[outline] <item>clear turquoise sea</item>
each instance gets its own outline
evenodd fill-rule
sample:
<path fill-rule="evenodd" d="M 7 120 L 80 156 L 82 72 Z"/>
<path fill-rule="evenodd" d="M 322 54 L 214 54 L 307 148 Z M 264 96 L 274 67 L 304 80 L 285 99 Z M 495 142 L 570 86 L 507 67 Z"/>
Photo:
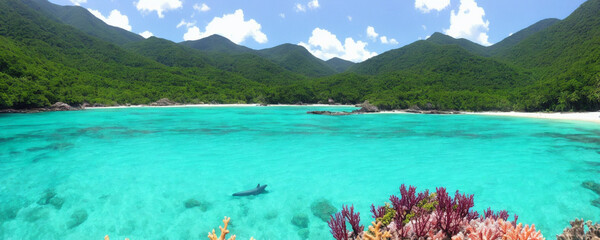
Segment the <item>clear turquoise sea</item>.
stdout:
<path fill-rule="evenodd" d="M 203 107 L 198 108 L 134 108 L 0 115 L 0 239 L 102 239 L 107 233 L 113 239 L 207 239 L 207 232 L 221 225 L 224 215 L 232 218 L 230 230 L 241 239 L 301 239 L 301 235 L 313 239 L 332 239 L 327 224 L 311 213 L 311 204 L 324 198 L 339 209 L 342 204 L 354 204 L 366 225 L 372 220 L 368 210 L 371 203 L 382 205 L 404 183 L 414 185 L 420 190 L 441 186 L 475 195 L 475 208 L 480 211 L 489 206 L 518 214 L 523 223 L 534 223 L 550 240 L 576 217 L 600 221 L 600 209 L 591 205 L 591 201 L 600 197 L 580 184 L 589 180 L 600 181 L 600 125 L 591 123 L 503 117 L 461 115 L 374 114 L 332 117 L 306 114 L 309 110 L 352 110 L 344 107 Z M 258 183 L 267 184 L 269 193 L 250 197 L 231 197 L 232 193 L 255 187 Z M 300 228 L 290 222 L 295 215 L 308 215 L 308 228 Z"/>

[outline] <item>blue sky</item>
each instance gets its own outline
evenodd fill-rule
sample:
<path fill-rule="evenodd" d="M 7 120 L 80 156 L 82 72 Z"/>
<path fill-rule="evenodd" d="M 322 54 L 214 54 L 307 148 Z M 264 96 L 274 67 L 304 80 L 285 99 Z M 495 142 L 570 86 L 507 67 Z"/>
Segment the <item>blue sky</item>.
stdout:
<path fill-rule="evenodd" d="M 178 42 L 197 39 L 216 33 L 222 35 L 239 44 L 256 49 L 268 48 L 285 43 L 301 44 L 316 56 L 325 60 L 333 57 L 337 57 L 358 62 L 391 49 L 398 48 L 429 36 L 436 31 L 458 38 L 465 38 L 483 45 L 488 45 L 496 43 L 513 33 L 545 18 L 565 18 L 585 0 L 385 0 L 363 1 L 333 0 L 49 0 L 59 5 L 80 5 L 111 25 L 117 26 L 138 34 L 144 33 Z"/>

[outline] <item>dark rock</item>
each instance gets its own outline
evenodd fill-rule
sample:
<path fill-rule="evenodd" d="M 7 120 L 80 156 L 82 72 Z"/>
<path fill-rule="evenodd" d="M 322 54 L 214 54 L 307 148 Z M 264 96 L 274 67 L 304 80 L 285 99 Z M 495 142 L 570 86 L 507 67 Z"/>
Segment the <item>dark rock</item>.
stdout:
<path fill-rule="evenodd" d="M 50 200 L 56 196 L 56 193 L 52 190 L 47 190 L 37 202 L 40 205 L 46 205 L 50 203 Z"/>
<path fill-rule="evenodd" d="M 592 181 L 586 181 L 582 183 L 582 185 L 583 187 L 591 190 L 597 194 L 600 195 L 600 184 L 597 183 Z"/>
<path fill-rule="evenodd" d="M 65 201 L 63 198 L 59 197 L 52 197 L 54 198 L 50 199 L 49 203 L 54 206 L 57 210 L 60 210 Z"/>
<path fill-rule="evenodd" d="M 88 216 L 88 215 L 87 211 L 83 209 L 79 209 L 79 210 L 74 211 L 72 215 L 71 214 L 71 218 L 67 223 L 68 230 L 76 227 L 80 225 L 87 220 Z"/>
<path fill-rule="evenodd" d="M 303 228 L 299 230 L 298 231 L 298 235 L 299 235 L 301 239 L 308 239 L 309 237 L 309 233 L 310 233 L 308 228 Z"/>
<path fill-rule="evenodd" d="M 35 207 L 31 209 L 24 210 L 23 216 L 24 216 L 25 221 L 30 222 L 34 222 L 42 218 L 46 217 L 48 213 L 47 210 L 42 207 L 38 206 Z"/>
<path fill-rule="evenodd" d="M 50 106 L 50 110 L 51 109 L 55 111 L 68 111 L 74 109 L 70 105 L 62 102 L 57 102 Z"/>
<path fill-rule="evenodd" d="M 423 111 L 413 109 L 408 109 L 404 111 L 408 113 L 412 113 L 421 114 L 422 112 Z"/>
<path fill-rule="evenodd" d="M 10 196 L 2 195 L 0 192 L 0 225 L 5 221 L 12 220 L 16 218 L 20 210 L 30 204 L 24 200 L 26 198 L 15 196 Z"/>
<path fill-rule="evenodd" d="M 187 199 L 189 200 L 185 201 L 184 206 L 189 209 L 192 208 L 198 207 L 202 212 L 205 212 L 208 208 L 209 203 L 198 201 L 200 200 L 192 199 Z"/>
<path fill-rule="evenodd" d="M 301 213 L 293 216 L 292 220 L 291 218 L 291 223 L 296 226 L 300 228 L 307 228 L 309 223 L 309 219 L 307 215 L 305 214 Z"/>
<path fill-rule="evenodd" d="M 105 105 L 103 104 L 97 103 L 95 103 L 91 106 L 94 107 L 105 107 Z"/>
<path fill-rule="evenodd" d="M 351 111 L 354 113 L 367 113 L 380 112 L 380 110 L 375 106 L 369 103 L 369 101 L 365 101 L 364 103 L 359 105 L 362 108 L 357 110 Z"/>
<path fill-rule="evenodd" d="M 322 111 L 309 111 L 306 113 L 311 114 L 322 115 L 337 116 L 350 115 L 355 113 L 347 112 L 340 112 Z"/>
<path fill-rule="evenodd" d="M 163 98 L 159 100 L 150 104 L 152 106 L 166 106 L 177 105 L 177 103 L 172 101 L 167 98 Z"/>
<path fill-rule="evenodd" d="M 315 201 L 311 204 L 311 210 L 314 215 L 323 221 L 326 222 L 329 220 L 331 215 L 336 214 L 337 210 L 328 200 L 324 199 L 320 199 Z"/>
<path fill-rule="evenodd" d="M 600 208 L 600 198 L 598 199 L 596 199 L 591 202 L 592 205 L 596 207 Z"/>

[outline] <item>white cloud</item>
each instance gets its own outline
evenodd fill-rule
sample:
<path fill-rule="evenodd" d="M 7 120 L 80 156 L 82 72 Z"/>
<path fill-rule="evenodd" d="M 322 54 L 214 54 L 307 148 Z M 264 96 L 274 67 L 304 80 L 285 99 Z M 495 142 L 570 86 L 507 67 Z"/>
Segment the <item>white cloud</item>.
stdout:
<path fill-rule="evenodd" d="M 189 41 L 201 39 L 203 36 L 199 28 L 195 26 L 188 28 L 188 31 L 184 34 L 183 38 L 185 41 Z"/>
<path fill-rule="evenodd" d="M 370 26 L 368 26 L 366 30 L 367 36 L 372 39 L 375 40 L 376 40 L 376 39 L 379 35 L 379 34 L 375 32 L 374 27 Z"/>
<path fill-rule="evenodd" d="M 440 11 L 444 9 L 450 5 L 450 0 L 415 0 L 415 8 L 425 13 L 429 13 L 432 10 Z"/>
<path fill-rule="evenodd" d="M 70 0 L 71 2 L 72 3 L 77 6 L 80 6 L 81 3 L 85 3 L 88 1 L 86 0 Z"/>
<path fill-rule="evenodd" d="M 485 13 L 484 9 L 478 6 L 475 0 L 461 0 L 458 12 L 451 10 L 450 27 L 444 30 L 444 33 L 455 38 L 465 38 L 486 46 L 492 45 L 488 41 L 489 21 L 484 20 Z"/>
<path fill-rule="evenodd" d="M 307 7 L 308 5 L 308 8 L 312 9 L 316 9 L 320 7 L 318 0 L 313 0 L 309 2 L 308 1 Z"/>
<path fill-rule="evenodd" d="M 422 25 L 423 30 L 427 30 L 427 26 L 426 25 Z"/>
<path fill-rule="evenodd" d="M 304 5 L 300 3 L 296 3 L 294 7 L 295 11 L 298 12 L 306 12 L 307 8 L 312 10 L 316 9 L 320 7 L 318 0 L 311 0 L 305 5 Z"/>
<path fill-rule="evenodd" d="M 105 22 L 106 24 L 124 29 L 129 31 L 133 30 L 132 29 L 131 25 L 129 25 L 129 21 L 127 16 L 120 13 L 120 11 L 116 10 L 117 9 L 112 10 L 108 17 L 104 17 L 98 10 L 88 9 L 87 10 L 99 19 Z"/>
<path fill-rule="evenodd" d="M 200 12 L 206 12 L 210 10 L 210 7 L 208 6 L 204 3 L 200 4 L 202 5 L 195 4 L 192 8 Z"/>
<path fill-rule="evenodd" d="M 398 43 L 396 39 L 392 38 L 388 40 L 389 39 L 385 36 L 381 36 L 383 37 L 380 37 L 380 40 L 382 44 L 386 44 L 397 45 Z"/>
<path fill-rule="evenodd" d="M 513 35 L 515 33 L 510 32 L 512 33 L 509 33 L 508 37 L 509 35 L 509 37 Z"/>
<path fill-rule="evenodd" d="M 184 40 L 195 40 L 210 36 L 210 35 L 217 34 L 225 37 L 237 44 L 240 44 L 248 38 L 252 38 L 259 43 L 266 43 L 268 40 L 266 35 L 261 30 L 261 25 L 254 20 L 255 19 L 244 20 L 244 14 L 242 9 L 238 9 L 232 14 L 226 14 L 221 17 L 216 17 L 211 20 L 205 28 L 205 32 L 201 32 L 199 28 L 195 26 L 188 26 L 188 30 L 186 34 L 184 34 Z"/>
<path fill-rule="evenodd" d="M 352 21 L 353 20 L 352 16 L 347 16 L 348 20 L 348 21 Z"/>
<path fill-rule="evenodd" d="M 165 12 L 171 10 L 182 8 L 182 1 L 178 0 L 140 0 L 136 3 L 135 4 L 138 11 L 146 12 L 150 12 L 155 11 L 157 12 L 159 18 L 164 18 L 163 12 Z"/>
<path fill-rule="evenodd" d="M 175 27 L 177 28 L 181 28 L 179 27 L 186 26 L 188 28 L 189 28 L 196 25 L 196 24 L 195 20 L 194 22 L 186 22 L 183 18 L 180 23 Z"/>
<path fill-rule="evenodd" d="M 298 2 L 295 6 L 296 13 L 297 12 L 304 12 L 306 11 L 306 7 L 303 5 L 299 3 Z"/>
<path fill-rule="evenodd" d="M 287 16 L 283 13 L 281 13 L 278 15 L 282 18 L 285 18 Z"/>
<path fill-rule="evenodd" d="M 338 37 L 325 29 L 315 28 L 312 32 L 312 34 L 307 43 L 301 42 L 297 45 L 303 46 L 314 55 L 319 58 L 326 60 L 336 57 L 356 62 L 360 62 L 377 55 L 375 52 L 371 52 L 366 49 L 367 43 L 360 41 L 354 41 L 351 37 L 346 38 L 343 45 L 337 38 Z"/>
<path fill-rule="evenodd" d="M 141 36 L 147 39 L 148 38 L 152 37 L 153 36 L 155 35 L 149 31 L 145 31 L 139 34 L 141 35 Z"/>

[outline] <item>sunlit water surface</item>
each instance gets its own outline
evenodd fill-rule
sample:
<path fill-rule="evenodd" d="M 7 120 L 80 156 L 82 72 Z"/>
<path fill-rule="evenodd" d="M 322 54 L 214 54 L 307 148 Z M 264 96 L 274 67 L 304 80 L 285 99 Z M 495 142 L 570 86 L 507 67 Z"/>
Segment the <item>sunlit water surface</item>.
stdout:
<path fill-rule="evenodd" d="M 420 191 L 441 186 L 475 195 L 475 208 L 480 211 L 489 206 L 518 214 L 523 223 L 534 223 L 550 240 L 576 217 L 600 221 L 600 209 L 590 204 L 600 196 L 580 186 L 583 181 L 600 179 L 600 128 L 597 124 L 520 118 L 456 115 L 373 114 L 331 117 L 305 114 L 310 110 L 352 110 L 344 107 L 203 107 L 198 108 L 139 108 L 0 115 L 0 239 L 102 239 L 107 233 L 113 239 L 206 239 L 207 232 L 221 225 L 224 215 L 232 218 L 230 229 L 240 239 L 314 239 L 332 239 L 327 224 L 312 213 L 311 206 L 315 201 L 326 200 L 339 209 L 344 204 L 353 204 L 361 213 L 362 220 L 366 225 L 372 220 L 368 209 L 371 204 L 382 205 L 403 183 L 417 186 Z M 232 197 L 231 193 L 255 187 L 258 183 L 267 184 L 269 193 L 251 197 Z M 308 228 L 295 226 L 291 220 L 296 216 L 308 215 Z"/>

